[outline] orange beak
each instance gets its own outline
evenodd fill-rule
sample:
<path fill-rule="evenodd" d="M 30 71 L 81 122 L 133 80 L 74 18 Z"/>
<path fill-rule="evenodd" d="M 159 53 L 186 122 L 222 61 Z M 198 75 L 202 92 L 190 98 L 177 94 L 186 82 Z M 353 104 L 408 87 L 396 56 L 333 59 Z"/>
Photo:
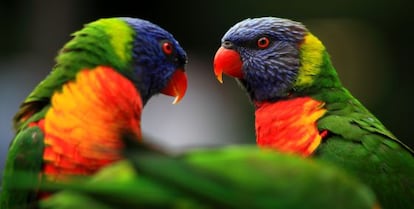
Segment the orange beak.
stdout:
<path fill-rule="evenodd" d="M 224 47 L 220 47 L 216 53 L 214 59 L 214 72 L 218 81 L 223 84 L 222 74 L 224 73 L 230 76 L 232 76 L 238 78 L 242 78 L 242 66 L 243 64 L 240 57 L 239 53 L 234 50 L 225 48 Z"/>
<path fill-rule="evenodd" d="M 170 79 L 165 88 L 161 90 L 161 94 L 162 93 L 166 95 L 175 97 L 173 104 L 177 104 L 184 96 L 187 88 L 187 77 L 184 71 L 184 69 L 177 69 L 173 74 Z"/>

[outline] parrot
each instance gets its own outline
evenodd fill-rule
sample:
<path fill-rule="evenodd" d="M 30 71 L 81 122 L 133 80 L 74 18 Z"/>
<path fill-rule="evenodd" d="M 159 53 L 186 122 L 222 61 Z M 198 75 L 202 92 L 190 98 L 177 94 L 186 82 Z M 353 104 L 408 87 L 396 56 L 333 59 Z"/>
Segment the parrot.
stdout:
<path fill-rule="evenodd" d="M 140 124 L 143 107 L 151 97 L 159 93 L 175 97 L 173 104 L 177 103 L 184 97 L 187 87 L 187 77 L 185 71 L 187 60 L 187 54 L 170 32 L 147 20 L 131 17 L 109 17 L 95 20 L 84 25 L 84 27 L 72 34 L 72 38 L 65 44 L 56 57 L 56 63 L 45 79 L 38 84 L 21 105 L 13 120 L 15 137 L 10 144 L 3 175 L 0 205 L 1 209 L 14 208 L 25 208 L 37 199 L 47 198 L 50 194 L 39 192 L 35 186 L 46 180 L 54 182 L 69 181 L 74 176 L 92 175 L 105 166 L 122 159 L 121 151 L 124 145 L 120 139 L 125 135 L 134 135 L 136 140 L 140 141 L 142 136 Z M 28 178 L 34 187 L 31 191 L 22 192 L 11 189 L 10 184 L 16 180 L 14 174 L 25 170 L 30 174 Z"/>
<path fill-rule="evenodd" d="M 57 191 L 47 198 L 39 201 L 38 205 L 40 209 L 61 209 L 84 208 L 106 209 L 125 208 L 204 208 L 233 208 L 241 209 L 246 208 L 301 209 L 305 208 L 370 209 L 379 209 L 380 207 L 372 190 L 364 184 L 337 167 L 317 160 L 302 158 L 298 156 L 278 153 L 271 150 L 261 150 L 255 145 L 231 145 L 209 148 L 193 148 L 182 153 L 174 155 L 136 146 L 132 143 L 124 142 L 128 145 L 125 151 L 123 160 L 118 161 L 103 168 L 94 175 L 68 182 L 42 182 L 41 189 L 48 191 Z M 16 181 L 15 188 L 24 189 L 24 181 Z"/>
<path fill-rule="evenodd" d="M 303 23 L 289 19 L 270 16 L 262 16 L 243 19 L 232 26 L 226 31 L 214 56 L 213 65 L 214 74 L 219 82 L 223 84 L 223 74 L 235 79 L 239 85 L 246 93 L 254 109 L 256 142 L 257 146 L 269 148 L 278 152 L 294 154 L 307 158 L 317 158 L 344 169 L 371 187 L 376 194 L 382 208 L 414 208 L 414 151 L 393 134 L 358 100 L 342 84 L 325 46 Z"/>

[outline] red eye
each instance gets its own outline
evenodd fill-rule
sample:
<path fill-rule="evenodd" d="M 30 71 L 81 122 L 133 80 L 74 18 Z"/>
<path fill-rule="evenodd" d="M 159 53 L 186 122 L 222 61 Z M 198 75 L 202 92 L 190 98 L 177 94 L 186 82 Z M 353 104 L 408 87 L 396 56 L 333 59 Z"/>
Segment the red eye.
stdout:
<path fill-rule="evenodd" d="M 168 55 L 169 55 L 173 53 L 173 47 L 172 43 L 168 42 L 164 42 L 162 45 L 162 49 L 165 54 Z"/>
<path fill-rule="evenodd" d="M 269 38 L 267 37 L 263 37 L 259 38 L 257 42 L 257 46 L 262 49 L 267 48 L 269 46 L 270 42 Z"/>

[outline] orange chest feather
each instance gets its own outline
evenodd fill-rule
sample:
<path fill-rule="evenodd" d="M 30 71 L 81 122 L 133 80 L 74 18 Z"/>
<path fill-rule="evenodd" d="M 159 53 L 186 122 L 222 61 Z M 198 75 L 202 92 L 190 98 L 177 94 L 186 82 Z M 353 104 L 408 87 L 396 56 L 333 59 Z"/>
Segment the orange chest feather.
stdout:
<path fill-rule="evenodd" d="M 98 68 L 80 71 L 75 80 L 63 85 L 62 90 L 54 94 L 51 100 L 51 106 L 46 115 L 44 121 L 45 143 L 45 148 L 43 157 L 45 162 L 44 171 L 48 178 L 56 179 L 63 178 L 67 175 L 84 175 L 93 173 L 103 166 L 120 159 L 120 151 L 123 146 L 121 140 L 122 134 L 127 131 L 141 138 L 140 120 L 142 107 L 141 97 L 131 82 L 109 67 L 96 67 Z"/>
<path fill-rule="evenodd" d="M 294 153 L 304 156 L 309 156 L 317 148 L 321 141 L 322 137 L 317 128 L 316 121 L 323 116 L 326 111 L 323 107 L 324 104 L 309 97 L 303 97 L 272 103 L 264 103 L 258 104 L 255 113 L 256 136 L 257 144 L 262 147 L 269 147 L 283 152 Z"/>

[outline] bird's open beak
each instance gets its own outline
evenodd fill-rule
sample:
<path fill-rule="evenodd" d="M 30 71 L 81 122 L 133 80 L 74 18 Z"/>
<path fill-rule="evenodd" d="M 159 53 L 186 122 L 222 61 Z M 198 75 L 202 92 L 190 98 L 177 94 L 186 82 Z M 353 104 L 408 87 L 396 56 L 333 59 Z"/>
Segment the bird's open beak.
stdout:
<path fill-rule="evenodd" d="M 214 72 L 218 81 L 223 84 L 222 73 L 238 78 L 242 78 L 242 63 L 241 58 L 238 52 L 234 50 L 225 48 L 226 47 L 220 47 L 216 53 L 214 59 Z"/>
<path fill-rule="evenodd" d="M 173 74 L 170 79 L 165 88 L 161 90 L 161 94 L 162 93 L 166 95 L 175 97 L 173 104 L 177 104 L 184 96 L 186 92 L 187 86 L 187 78 L 186 74 L 183 69 L 177 69 Z"/>

